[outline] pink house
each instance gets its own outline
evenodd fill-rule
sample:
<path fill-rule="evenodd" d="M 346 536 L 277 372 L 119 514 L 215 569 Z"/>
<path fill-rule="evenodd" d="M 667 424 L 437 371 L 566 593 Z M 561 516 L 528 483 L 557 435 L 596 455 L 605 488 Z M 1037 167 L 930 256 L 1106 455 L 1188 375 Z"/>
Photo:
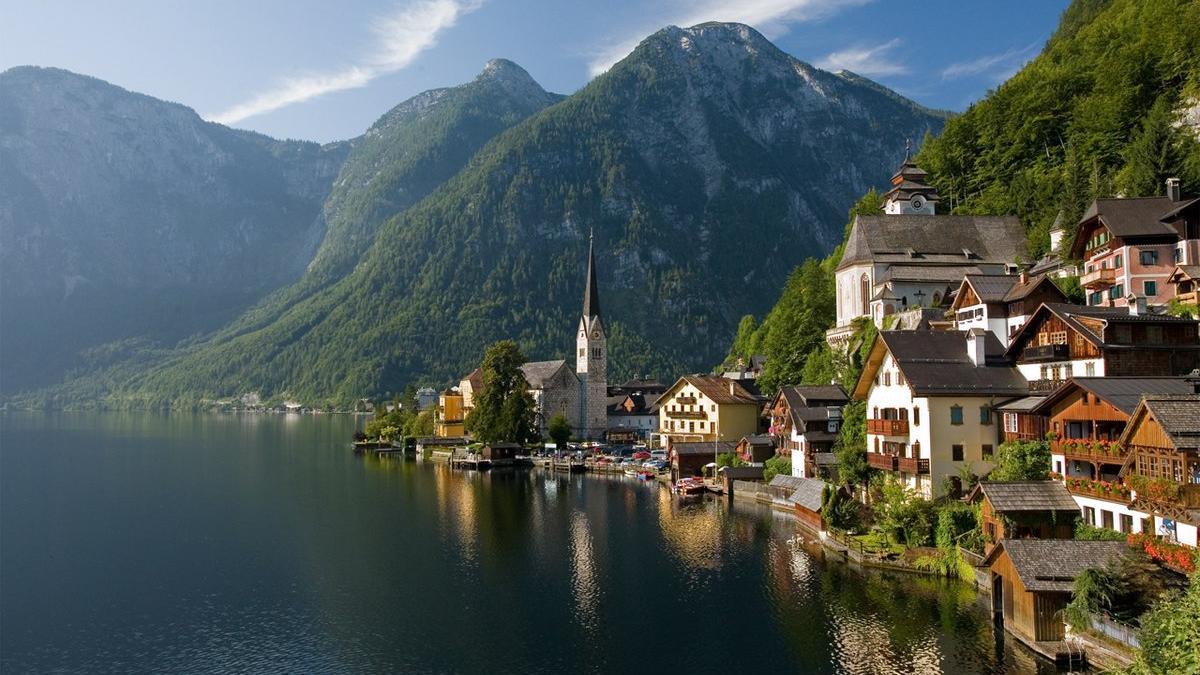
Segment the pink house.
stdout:
<path fill-rule="evenodd" d="M 1087 303 L 1093 306 L 1126 306 L 1130 295 L 1145 299 L 1150 306 L 1167 304 L 1174 294 L 1174 289 L 1168 281 L 1177 265 L 1192 265 L 1200 263 L 1200 198 L 1182 198 L 1178 179 L 1167 179 L 1167 197 L 1096 199 L 1084 215 L 1070 250 L 1070 257 L 1084 260 L 1080 282 L 1088 294 Z"/>

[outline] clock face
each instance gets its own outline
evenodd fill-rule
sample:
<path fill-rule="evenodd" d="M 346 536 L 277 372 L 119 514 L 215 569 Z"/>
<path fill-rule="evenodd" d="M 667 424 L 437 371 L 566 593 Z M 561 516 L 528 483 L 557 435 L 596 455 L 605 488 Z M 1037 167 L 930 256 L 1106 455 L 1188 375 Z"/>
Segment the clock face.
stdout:
<path fill-rule="evenodd" d="M 599 331 L 594 331 L 592 335 L 593 338 L 597 339 L 601 336 L 600 335 Z"/>
<path fill-rule="evenodd" d="M 911 203 L 913 208 L 917 210 L 922 209 L 925 203 L 922 197 L 918 196 L 912 197 Z"/>

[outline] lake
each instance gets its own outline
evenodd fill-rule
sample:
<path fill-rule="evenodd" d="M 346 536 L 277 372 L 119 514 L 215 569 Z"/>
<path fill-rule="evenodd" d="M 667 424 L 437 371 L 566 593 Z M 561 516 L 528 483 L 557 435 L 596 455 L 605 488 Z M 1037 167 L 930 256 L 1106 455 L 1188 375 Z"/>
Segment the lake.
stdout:
<path fill-rule="evenodd" d="M 1001 673 L 1053 670 L 997 630 L 973 589 L 956 581 L 857 569 L 823 557 L 818 546 L 791 543 L 797 527 L 786 515 L 714 499 L 684 506 L 661 487 L 620 477 L 554 476 L 535 470 L 465 473 L 430 463 L 355 457 L 348 447 L 351 434 L 365 420 L 348 416 L 223 415 L 90 413 L 0 413 L 0 671 L 16 672 L 522 672 L 637 672 L 664 669 L 698 672 Z"/>

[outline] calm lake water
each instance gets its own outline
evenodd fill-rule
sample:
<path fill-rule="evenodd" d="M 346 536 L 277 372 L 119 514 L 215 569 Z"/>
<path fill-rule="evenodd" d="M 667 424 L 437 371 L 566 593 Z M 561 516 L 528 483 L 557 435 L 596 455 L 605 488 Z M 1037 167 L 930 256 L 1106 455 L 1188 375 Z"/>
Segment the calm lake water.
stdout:
<path fill-rule="evenodd" d="M 996 631 L 974 591 L 963 584 L 895 573 L 866 572 L 823 559 L 818 548 L 789 546 L 796 527 L 786 516 L 714 500 L 683 507 L 659 486 L 618 478 L 549 476 L 538 471 L 463 473 L 432 464 L 355 458 L 347 444 L 358 420 L 347 416 L 51 414 L 0 414 L 0 671 L 14 672 L 640 672 L 663 669 L 697 672 L 1008 673 L 1052 670 Z"/>

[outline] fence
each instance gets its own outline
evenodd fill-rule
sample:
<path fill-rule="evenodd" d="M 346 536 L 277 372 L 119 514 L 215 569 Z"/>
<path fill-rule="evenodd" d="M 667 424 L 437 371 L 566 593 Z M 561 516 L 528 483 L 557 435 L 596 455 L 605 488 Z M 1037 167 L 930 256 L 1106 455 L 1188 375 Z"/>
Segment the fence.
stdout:
<path fill-rule="evenodd" d="M 1091 630 L 1134 648 L 1140 648 L 1140 643 L 1137 636 L 1137 628 L 1115 619 L 1105 614 L 1100 615 L 1090 614 Z"/>

